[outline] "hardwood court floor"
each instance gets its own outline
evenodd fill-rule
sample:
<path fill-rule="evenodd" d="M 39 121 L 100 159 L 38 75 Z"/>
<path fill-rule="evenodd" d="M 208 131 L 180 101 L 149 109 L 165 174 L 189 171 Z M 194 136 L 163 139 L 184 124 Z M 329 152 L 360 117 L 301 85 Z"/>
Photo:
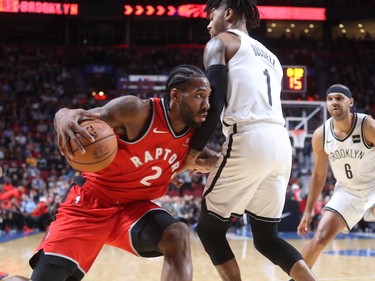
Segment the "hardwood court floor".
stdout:
<path fill-rule="evenodd" d="M 320 257 L 313 270 L 319 280 L 339 281 L 337 280 L 366 281 L 375 280 L 375 234 L 373 238 L 361 239 L 346 238 L 334 240 Z M 113 281 L 159 281 L 163 258 L 146 259 L 137 257 L 112 247 L 105 246 L 98 257 L 90 271 L 83 280 L 88 281 L 108 280 Z M 239 263 L 244 281 L 285 281 L 289 280 L 288 276 L 258 253 L 253 247 L 252 239 L 234 236 L 228 236 Z M 5 271 L 12 275 L 20 274 L 29 277 L 31 271 L 28 265 L 28 261 L 44 234 L 37 234 L 6 242 L 0 244 L 0 271 Z M 194 281 L 219 281 L 219 277 L 202 247 L 196 235 L 192 233 L 191 243 L 194 269 Z M 305 240 L 297 239 L 287 239 L 290 243 L 300 250 Z"/>

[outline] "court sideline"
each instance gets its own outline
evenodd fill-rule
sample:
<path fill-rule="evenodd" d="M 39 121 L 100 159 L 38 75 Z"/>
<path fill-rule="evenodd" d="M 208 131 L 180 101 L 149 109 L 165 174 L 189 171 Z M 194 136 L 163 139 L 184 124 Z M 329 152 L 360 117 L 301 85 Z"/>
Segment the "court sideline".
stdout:
<path fill-rule="evenodd" d="M 319 280 L 340 281 L 350 280 L 354 281 L 375 280 L 375 234 L 358 233 L 340 237 L 336 239 L 328 246 L 315 265 L 313 270 Z M 137 257 L 110 246 L 105 246 L 90 271 L 83 280 L 88 281 L 106 280 L 117 281 L 156 281 L 160 279 L 160 275 L 162 263 L 162 258 L 145 259 Z M 288 276 L 281 270 L 258 253 L 253 246 L 251 238 L 229 234 L 230 242 L 238 259 L 244 281 L 285 281 L 289 280 Z M 30 235 L 21 235 L 20 238 L 0 243 L 0 271 L 5 271 L 12 275 L 19 274 L 29 276 L 31 271 L 28 265 L 28 261 L 44 234 L 38 233 Z M 218 281 L 219 277 L 202 247 L 195 233 L 191 233 L 191 238 L 194 272 L 194 281 Z M 305 240 L 299 239 L 293 234 L 287 234 L 286 238 L 298 249 L 301 249 Z"/>

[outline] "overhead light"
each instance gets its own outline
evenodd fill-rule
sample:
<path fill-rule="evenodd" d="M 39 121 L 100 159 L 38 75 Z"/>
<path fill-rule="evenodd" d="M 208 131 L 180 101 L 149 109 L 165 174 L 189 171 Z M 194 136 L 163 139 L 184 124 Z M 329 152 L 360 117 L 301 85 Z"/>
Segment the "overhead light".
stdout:
<path fill-rule="evenodd" d="M 343 24 L 339 24 L 339 28 L 342 28 L 340 29 L 344 28 L 344 25 Z"/>

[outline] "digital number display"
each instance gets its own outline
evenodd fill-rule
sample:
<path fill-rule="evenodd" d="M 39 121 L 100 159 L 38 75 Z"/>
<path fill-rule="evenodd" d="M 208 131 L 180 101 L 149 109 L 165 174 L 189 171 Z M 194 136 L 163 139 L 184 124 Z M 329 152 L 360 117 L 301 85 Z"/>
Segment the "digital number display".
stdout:
<path fill-rule="evenodd" d="M 302 93 L 306 92 L 306 79 L 307 75 L 305 66 L 297 66 L 285 65 L 287 66 L 283 66 L 283 77 L 282 90 L 283 92 Z"/>

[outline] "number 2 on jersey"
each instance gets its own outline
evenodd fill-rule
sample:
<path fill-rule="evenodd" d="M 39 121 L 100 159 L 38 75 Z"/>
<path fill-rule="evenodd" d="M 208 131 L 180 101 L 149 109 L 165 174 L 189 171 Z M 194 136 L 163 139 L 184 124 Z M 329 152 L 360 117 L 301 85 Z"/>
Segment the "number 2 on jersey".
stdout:
<path fill-rule="evenodd" d="M 154 166 L 150 169 L 156 172 L 152 175 L 144 177 L 140 182 L 142 184 L 146 186 L 150 186 L 152 184 L 148 181 L 156 179 L 160 177 L 162 173 L 162 169 L 161 168 L 157 166 Z"/>

